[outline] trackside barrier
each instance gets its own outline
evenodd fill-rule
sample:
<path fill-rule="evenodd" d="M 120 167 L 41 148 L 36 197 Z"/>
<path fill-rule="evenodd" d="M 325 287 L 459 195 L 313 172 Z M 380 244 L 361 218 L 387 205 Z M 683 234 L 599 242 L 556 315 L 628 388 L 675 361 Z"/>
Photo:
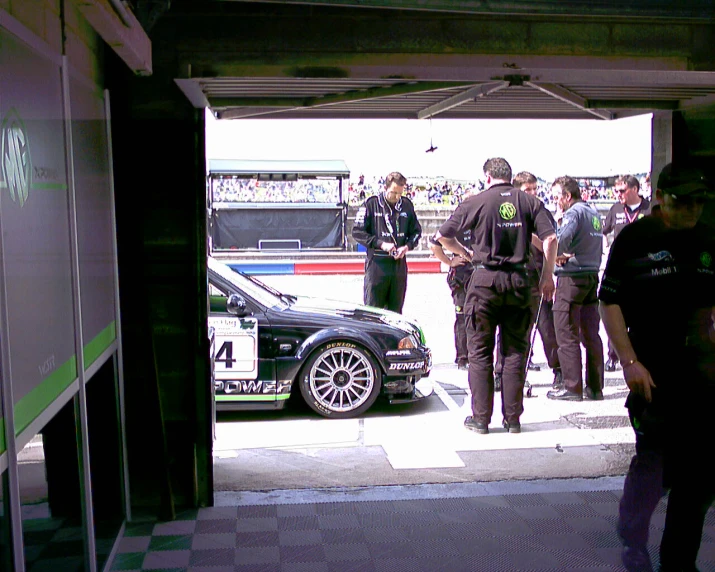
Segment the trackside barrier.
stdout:
<path fill-rule="evenodd" d="M 309 261 L 303 262 L 299 261 L 291 262 L 255 262 L 247 261 L 225 263 L 234 270 L 251 275 L 287 275 L 291 274 L 302 275 L 328 275 L 351 274 L 364 274 L 364 260 L 355 261 L 351 260 L 344 261 L 336 260 L 334 261 L 317 262 Z M 444 267 L 437 259 L 421 260 L 408 260 L 408 272 L 413 273 L 438 273 L 446 271 Z"/>

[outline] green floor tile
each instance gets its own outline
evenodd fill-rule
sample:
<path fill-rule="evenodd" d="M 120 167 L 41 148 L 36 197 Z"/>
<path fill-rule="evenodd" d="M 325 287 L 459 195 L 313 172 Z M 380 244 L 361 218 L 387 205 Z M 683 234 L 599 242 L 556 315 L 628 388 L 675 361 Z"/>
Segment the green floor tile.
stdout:
<path fill-rule="evenodd" d="M 143 523 L 139 524 L 128 524 L 125 529 L 124 536 L 130 537 L 143 536 L 151 536 L 155 523 Z"/>
<path fill-rule="evenodd" d="M 141 552 L 139 553 L 120 553 L 115 556 L 111 570 L 113 571 L 126 570 L 141 570 L 145 554 L 146 553 Z"/>
<path fill-rule="evenodd" d="M 151 538 L 151 539 L 148 551 L 175 550 L 190 550 L 192 545 L 192 535 L 170 535 L 168 536 L 156 536 Z"/>

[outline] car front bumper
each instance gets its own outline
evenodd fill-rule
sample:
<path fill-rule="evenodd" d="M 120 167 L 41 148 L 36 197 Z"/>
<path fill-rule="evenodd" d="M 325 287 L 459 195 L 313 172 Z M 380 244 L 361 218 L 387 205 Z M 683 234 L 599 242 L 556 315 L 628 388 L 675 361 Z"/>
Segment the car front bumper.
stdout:
<path fill-rule="evenodd" d="M 429 376 L 432 364 L 432 358 L 430 348 L 422 347 L 416 349 L 386 352 L 386 374 L 383 379 L 383 392 L 390 403 L 406 403 L 421 400 L 432 394 L 434 386 L 425 378 Z"/>

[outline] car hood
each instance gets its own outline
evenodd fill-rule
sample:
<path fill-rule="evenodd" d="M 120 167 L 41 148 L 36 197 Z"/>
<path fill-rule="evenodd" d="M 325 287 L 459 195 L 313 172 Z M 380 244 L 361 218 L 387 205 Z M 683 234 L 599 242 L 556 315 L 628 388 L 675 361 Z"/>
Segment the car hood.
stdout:
<path fill-rule="evenodd" d="M 421 328 L 415 321 L 407 319 L 403 315 L 387 310 L 343 301 L 301 296 L 294 296 L 295 300 L 291 305 L 291 310 L 299 312 L 332 316 L 344 319 L 354 320 L 365 323 L 376 323 L 385 324 L 403 331 L 408 334 L 416 334 L 420 342 L 424 344 L 424 336 Z"/>

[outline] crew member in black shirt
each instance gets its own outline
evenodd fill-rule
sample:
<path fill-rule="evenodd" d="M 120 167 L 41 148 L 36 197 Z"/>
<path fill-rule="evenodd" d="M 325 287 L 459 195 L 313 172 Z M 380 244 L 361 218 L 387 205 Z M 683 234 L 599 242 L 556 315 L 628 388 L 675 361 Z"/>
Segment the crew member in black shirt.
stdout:
<path fill-rule="evenodd" d="M 715 395 L 715 240 L 711 230 L 700 221 L 706 200 L 712 200 L 712 188 L 698 169 L 670 163 L 660 173 L 655 197 L 660 208 L 651 215 L 628 225 L 619 235 L 612 246 L 599 293 L 601 317 L 623 365 L 624 376 L 630 392 L 625 403 L 636 435 L 636 451 L 624 483 L 624 490 L 619 509 L 618 531 L 624 544 L 622 560 L 628 570 L 652 570 L 647 548 L 650 519 L 663 493 L 663 485 L 671 488 L 660 552 L 661 571 L 695 570 L 705 516 L 715 497 L 711 460 L 712 432 L 711 410 Z M 687 434 L 679 430 L 685 418 Z"/>
<path fill-rule="evenodd" d="M 357 212 L 352 233 L 353 238 L 367 249 L 365 264 L 364 291 L 364 304 L 401 313 L 403 308 L 407 284 L 407 268 L 406 253 L 416 247 L 420 239 L 422 231 L 411 200 L 402 196 L 407 180 L 400 172 L 393 172 L 388 175 L 385 181 L 385 192 L 369 197 Z"/>
<path fill-rule="evenodd" d="M 520 433 L 520 416 L 523 411 L 523 396 L 528 348 L 528 327 L 531 320 L 530 291 L 526 270 L 532 234 L 536 233 L 544 243 L 545 263 L 539 287 L 546 300 L 551 300 L 554 290 L 553 271 L 556 252 L 556 236 L 553 217 L 539 200 L 511 186 L 512 169 L 504 158 L 491 158 L 485 164 L 486 190 L 463 201 L 439 230 L 441 244 L 456 255 L 472 260 L 475 270 L 470 280 L 465 303 L 469 361 L 469 383 L 472 395 L 472 415 L 466 418 L 465 427 L 478 433 L 486 434 L 492 417 L 494 392 L 493 363 L 496 327 L 501 327 L 504 358 L 502 383 L 504 426 L 509 432 Z M 472 257 L 457 239 L 467 228 L 472 230 Z"/>
<path fill-rule="evenodd" d="M 442 245 L 438 242 L 439 232 L 429 237 L 430 248 L 436 258 L 449 267 L 447 282 L 451 292 L 455 309 L 455 316 L 454 331 L 456 355 L 455 362 L 460 370 L 468 370 L 468 358 L 466 324 L 464 317 L 464 308 L 468 283 L 473 271 L 472 263 L 459 256 L 448 257 L 444 252 Z M 459 242 L 468 248 L 471 243 L 471 230 L 467 228 Z"/>
<path fill-rule="evenodd" d="M 616 238 L 625 226 L 651 213 L 651 202 L 639 195 L 640 183 L 638 179 L 631 175 L 623 175 L 616 179 L 614 187 L 618 202 L 612 206 L 605 218 L 602 231 L 605 237 L 612 232 Z M 610 372 L 616 371 L 618 367 L 618 357 L 615 350 L 609 339 L 608 348 L 608 359 L 605 365 L 605 371 Z"/>
<path fill-rule="evenodd" d="M 532 332 L 533 322 L 538 319 L 536 326 L 541 337 L 548 366 L 552 369 L 554 376 L 553 385 L 556 389 L 562 385 L 562 376 L 558 355 L 553 312 L 553 301 L 542 300 L 539 288 L 539 282 L 543 267 L 544 256 L 542 243 L 536 236 L 532 236 L 532 242 L 530 246 L 530 258 L 526 265 L 527 276 L 531 285 L 531 296 L 532 322 L 529 327 L 529 332 Z M 537 198 L 538 182 L 536 176 L 529 172 L 523 171 L 514 176 L 513 186 Z M 495 390 L 500 391 L 503 365 L 502 355 L 499 349 L 500 345 L 500 335 L 497 335 L 497 358 L 495 368 Z M 539 371 L 540 367 L 529 360 L 526 367 L 531 370 Z M 529 356 L 533 355 L 533 348 L 529 346 Z"/>

